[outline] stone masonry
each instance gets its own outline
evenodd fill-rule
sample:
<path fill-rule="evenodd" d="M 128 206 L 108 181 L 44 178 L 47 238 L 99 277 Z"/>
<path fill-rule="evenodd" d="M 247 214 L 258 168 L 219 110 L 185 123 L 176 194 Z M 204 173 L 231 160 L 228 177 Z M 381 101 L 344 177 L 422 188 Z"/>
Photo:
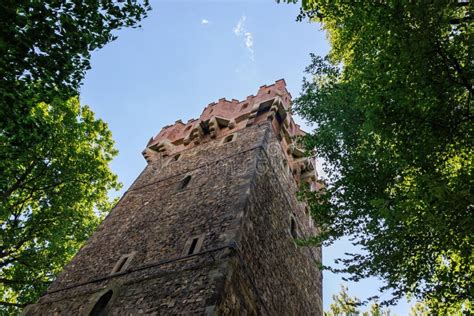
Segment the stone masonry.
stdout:
<path fill-rule="evenodd" d="M 256 96 L 250 96 L 243 101 L 221 99 L 205 108 L 199 119 L 164 127 L 158 135 L 150 140 L 143 153 L 148 165 L 122 197 L 117 205 L 36 304 L 28 306 L 24 311 L 25 315 L 316 315 L 322 315 L 322 275 L 317 265 L 321 260 L 321 248 L 297 247 L 294 239 L 314 235 L 317 230 L 304 203 L 297 200 L 296 193 L 302 182 L 308 182 L 313 190 L 318 189 L 312 158 L 308 158 L 295 142 L 295 138 L 304 134 L 290 116 L 291 98 L 282 79 L 271 86 L 261 86 Z"/>

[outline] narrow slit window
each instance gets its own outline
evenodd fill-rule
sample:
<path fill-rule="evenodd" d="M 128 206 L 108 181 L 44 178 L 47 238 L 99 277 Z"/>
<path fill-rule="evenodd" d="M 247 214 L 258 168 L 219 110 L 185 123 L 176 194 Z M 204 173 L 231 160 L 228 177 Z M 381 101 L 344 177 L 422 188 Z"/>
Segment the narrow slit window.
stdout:
<path fill-rule="evenodd" d="M 185 177 L 179 184 L 178 189 L 181 190 L 187 187 L 191 179 L 191 176 L 189 175 Z"/>
<path fill-rule="evenodd" d="M 123 257 L 125 258 L 121 258 L 119 261 L 115 272 L 121 272 L 125 264 L 128 260 L 128 257 Z"/>
<path fill-rule="evenodd" d="M 105 315 L 105 310 L 113 295 L 113 291 L 109 290 L 99 298 L 89 314 L 89 316 L 98 316 Z"/>
<path fill-rule="evenodd" d="M 136 252 L 134 252 L 124 255 L 121 256 L 113 268 L 112 273 L 112 274 L 117 273 L 123 272 L 127 269 L 131 262 Z"/>
<path fill-rule="evenodd" d="M 204 234 L 200 234 L 202 235 L 193 236 L 189 238 L 187 240 L 182 253 L 182 256 L 187 256 L 195 254 L 199 252 L 200 251 L 203 244 L 204 236 Z"/>
<path fill-rule="evenodd" d="M 297 227 L 295 219 L 293 217 L 291 218 L 290 231 L 292 238 L 296 239 L 298 238 Z"/>
<path fill-rule="evenodd" d="M 194 253 L 196 249 L 196 246 L 198 242 L 198 238 L 193 238 L 191 245 L 188 251 L 188 255 L 190 255 Z"/>

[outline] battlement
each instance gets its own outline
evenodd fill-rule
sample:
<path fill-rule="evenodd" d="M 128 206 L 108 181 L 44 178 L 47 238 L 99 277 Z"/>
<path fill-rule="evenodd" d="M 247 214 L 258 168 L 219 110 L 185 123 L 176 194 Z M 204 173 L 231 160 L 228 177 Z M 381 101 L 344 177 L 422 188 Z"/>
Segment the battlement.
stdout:
<path fill-rule="evenodd" d="M 256 95 L 250 95 L 244 100 L 240 101 L 235 99 L 229 100 L 221 98 L 205 107 L 199 118 L 189 120 L 186 124 L 179 120 L 172 125 L 165 126 L 155 137 L 151 138 L 143 152 L 145 159 L 149 162 L 165 159 L 178 153 L 212 140 L 225 137 L 249 126 L 265 121 L 270 121 L 284 151 L 289 165 L 297 180 L 309 177 L 308 181 L 315 182 L 314 161 L 306 159 L 304 152 L 296 143 L 296 138 L 305 134 L 299 125 L 295 123 L 291 115 L 291 94 L 287 91 L 284 79 L 280 79 L 270 86 L 264 85 L 260 87 Z"/>

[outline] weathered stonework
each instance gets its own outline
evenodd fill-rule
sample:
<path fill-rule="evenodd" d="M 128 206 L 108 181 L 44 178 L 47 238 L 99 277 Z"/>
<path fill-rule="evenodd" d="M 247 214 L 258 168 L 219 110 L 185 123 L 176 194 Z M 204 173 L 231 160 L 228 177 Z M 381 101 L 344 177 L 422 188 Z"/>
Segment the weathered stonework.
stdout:
<path fill-rule="evenodd" d="M 291 98 L 282 79 L 273 85 L 261 87 L 256 97 L 250 96 L 243 102 L 222 100 L 207 107 L 199 119 L 166 127 L 149 142 L 144 152 L 148 165 L 86 244 L 66 267 L 37 304 L 28 306 L 23 313 L 27 315 L 97 315 L 99 308 L 104 315 L 133 315 L 140 314 L 165 315 L 322 315 L 322 276 L 316 265 L 321 259 L 321 249 L 295 246 L 293 235 L 302 237 L 314 234 L 316 229 L 303 203 L 297 200 L 296 192 L 300 183 L 307 180 L 315 190 L 316 175 L 312 163 L 295 144 L 294 137 L 304 134 L 289 116 Z"/>

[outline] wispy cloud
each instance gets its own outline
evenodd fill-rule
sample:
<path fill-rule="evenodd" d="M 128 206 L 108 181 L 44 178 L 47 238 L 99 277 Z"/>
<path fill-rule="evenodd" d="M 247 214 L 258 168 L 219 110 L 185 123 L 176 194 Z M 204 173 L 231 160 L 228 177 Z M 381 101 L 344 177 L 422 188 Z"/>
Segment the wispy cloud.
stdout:
<path fill-rule="evenodd" d="M 246 18 L 246 17 L 244 14 L 239 20 L 237 24 L 234 28 L 233 31 L 236 36 L 241 36 L 244 29 L 244 25 Z"/>
<path fill-rule="evenodd" d="M 253 43 L 253 37 L 252 33 L 248 32 L 247 32 L 244 34 L 245 38 L 245 44 L 248 50 L 250 51 L 252 60 L 253 60 L 254 56 Z"/>
<path fill-rule="evenodd" d="M 253 45 L 254 41 L 253 38 L 253 34 L 247 30 L 245 25 L 246 17 L 245 15 L 242 15 L 233 30 L 234 34 L 238 37 L 240 37 L 243 35 L 245 45 L 250 54 L 250 58 L 253 62 L 254 60 L 254 52 Z"/>
<path fill-rule="evenodd" d="M 202 19 L 201 22 L 201 24 L 205 25 L 209 24 L 209 20 L 205 19 Z"/>

